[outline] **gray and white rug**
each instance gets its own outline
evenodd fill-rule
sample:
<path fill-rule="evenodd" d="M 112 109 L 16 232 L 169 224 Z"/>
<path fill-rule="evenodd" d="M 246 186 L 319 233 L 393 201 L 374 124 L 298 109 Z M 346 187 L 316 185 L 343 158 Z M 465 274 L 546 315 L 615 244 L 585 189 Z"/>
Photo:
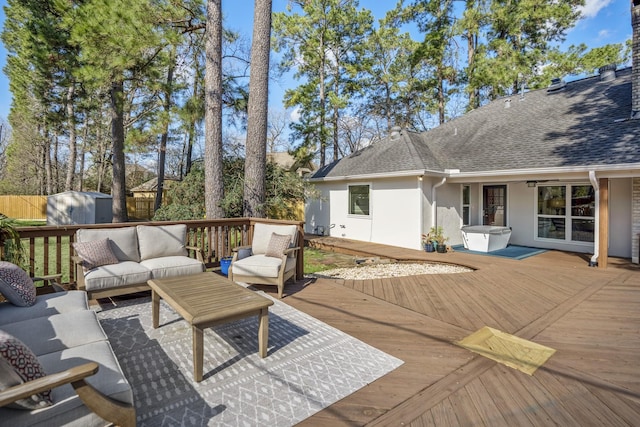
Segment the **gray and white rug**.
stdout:
<path fill-rule="evenodd" d="M 270 308 L 268 357 L 261 359 L 257 353 L 257 318 L 253 317 L 205 330 L 204 380 L 199 383 L 193 382 L 192 339 L 190 326 L 163 301 L 160 310 L 160 328 L 152 329 L 150 296 L 96 307 L 100 321 L 109 338 L 123 370 L 133 389 L 139 426 L 292 426 L 400 366 L 403 362 L 277 300 Z"/>

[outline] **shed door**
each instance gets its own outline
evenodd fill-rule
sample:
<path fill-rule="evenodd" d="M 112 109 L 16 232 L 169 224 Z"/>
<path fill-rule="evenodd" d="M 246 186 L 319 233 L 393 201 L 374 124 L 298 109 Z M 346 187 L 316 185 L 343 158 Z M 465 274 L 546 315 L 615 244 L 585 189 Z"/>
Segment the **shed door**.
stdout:
<path fill-rule="evenodd" d="M 491 186 L 483 186 L 483 225 L 506 226 L 506 185 L 495 185 Z"/>

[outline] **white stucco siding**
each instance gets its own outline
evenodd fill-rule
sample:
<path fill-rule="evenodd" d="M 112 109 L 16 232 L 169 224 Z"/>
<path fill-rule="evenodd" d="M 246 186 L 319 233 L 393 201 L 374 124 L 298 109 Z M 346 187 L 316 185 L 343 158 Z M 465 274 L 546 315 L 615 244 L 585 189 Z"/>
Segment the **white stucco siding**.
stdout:
<path fill-rule="evenodd" d="M 511 183 L 507 185 L 507 214 L 506 223 L 512 230 L 509 244 L 528 246 L 541 246 L 534 242 L 534 238 L 536 225 L 535 214 L 536 209 L 535 202 L 536 187 L 529 187 L 524 183 Z"/>
<path fill-rule="evenodd" d="M 422 182 L 416 177 L 409 177 L 373 182 L 372 201 L 373 218 L 371 241 L 397 246 L 417 249 L 421 248 L 421 210 L 422 192 L 421 188 Z"/>
<path fill-rule="evenodd" d="M 627 178 L 623 179 L 610 179 L 609 184 L 610 191 L 609 196 L 609 255 L 619 257 L 632 258 L 632 236 L 630 232 L 632 228 L 632 196 L 633 192 L 632 185 L 632 179 Z"/>
<path fill-rule="evenodd" d="M 322 200 L 308 200 L 306 207 L 306 232 L 312 232 L 317 226 L 326 226 L 326 233 L 332 236 L 418 249 L 420 245 L 421 223 L 421 190 L 417 177 L 378 180 L 320 183 L 314 185 L 322 193 Z M 349 185 L 370 185 L 370 215 L 349 215 Z"/>
<path fill-rule="evenodd" d="M 445 236 L 449 238 L 447 245 L 455 245 L 462 244 L 462 236 L 460 230 L 462 223 L 462 201 L 461 197 L 462 187 L 459 183 L 448 184 L 446 183 L 436 189 L 436 199 L 437 211 L 436 220 L 437 226 L 442 226 L 444 231 Z"/>
<path fill-rule="evenodd" d="M 319 193 L 316 197 L 310 198 L 306 201 L 305 208 L 305 233 L 320 234 L 329 235 L 330 217 L 330 210 L 329 193 L 331 189 L 329 185 L 317 185 L 314 189 Z"/>

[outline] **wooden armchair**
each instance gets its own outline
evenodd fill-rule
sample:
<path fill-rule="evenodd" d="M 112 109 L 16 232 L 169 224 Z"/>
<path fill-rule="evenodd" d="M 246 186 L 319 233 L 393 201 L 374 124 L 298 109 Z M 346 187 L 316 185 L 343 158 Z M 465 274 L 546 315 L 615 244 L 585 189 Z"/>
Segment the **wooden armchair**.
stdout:
<path fill-rule="evenodd" d="M 233 249 L 234 254 L 229 270 L 229 278 L 234 281 L 248 283 L 274 285 L 278 287 L 278 297 L 282 299 L 285 282 L 291 278 L 297 280 L 296 274 L 297 258 L 300 249 L 297 245 L 297 225 L 282 225 L 258 223 L 254 225 L 252 245 Z M 290 243 L 289 247 L 280 251 L 276 254 L 270 253 L 270 245 L 273 234 L 284 236 L 290 236 Z"/>
<path fill-rule="evenodd" d="M 85 378 L 98 372 L 99 366 L 96 362 L 89 362 L 58 373 L 52 374 L 8 388 L 0 392 L 0 407 L 62 385 L 71 384 L 81 400 L 90 410 L 105 420 L 119 426 L 127 427 L 136 425 L 136 415 L 134 406 L 119 402 L 102 394 L 86 382 Z"/>

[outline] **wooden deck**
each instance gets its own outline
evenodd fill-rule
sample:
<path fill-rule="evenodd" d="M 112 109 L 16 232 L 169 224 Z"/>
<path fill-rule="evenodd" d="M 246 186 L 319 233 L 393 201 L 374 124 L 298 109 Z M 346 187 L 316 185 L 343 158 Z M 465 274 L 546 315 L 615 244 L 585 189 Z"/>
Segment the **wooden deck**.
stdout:
<path fill-rule="evenodd" d="M 640 425 L 640 268 L 625 261 L 611 258 L 607 269 L 589 268 L 587 255 L 550 251 L 521 261 L 458 253 L 438 254 L 340 239 L 323 238 L 322 243 L 333 250 L 356 254 L 366 254 L 402 260 L 442 261 L 466 265 L 477 269 L 472 273 L 420 276 L 362 281 L 320 279 L 303 281 L 285 287 L 285 302 L 369 344 L 403 360 L 404 364 L 394 371 L 302 422 L 302 426 L 371 425 L 447 426 L 606 425 Z M 550 360 L 530 376 L 452 344 L 486 325 L 556 349 Z"/>

